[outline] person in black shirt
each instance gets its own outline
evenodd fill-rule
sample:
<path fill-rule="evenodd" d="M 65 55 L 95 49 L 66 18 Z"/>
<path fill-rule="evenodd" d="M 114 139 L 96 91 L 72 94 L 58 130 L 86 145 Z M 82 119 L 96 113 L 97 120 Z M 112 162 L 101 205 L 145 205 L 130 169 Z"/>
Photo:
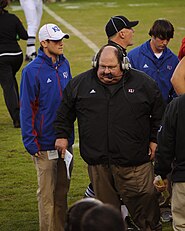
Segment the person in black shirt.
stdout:
<path fill-rule="evenodd" d="M 17 41 L 20 39 L 27 40 L 28 36 L 27 32 L 19 19 L 16 15 L 10 13 L 4 9 L 8 4 L 8 0 L 0 0 L 0 35 L 1 33 L 0 40 L 0 82 L 3 92 L 4 97 L 7 108 L 13 121 L 14 128 L 20 128 L 19 109 L 19 97 L 18 84 L 15 76 L 22 64 L 23 60 L 23 54 L 21 49 Z"/>

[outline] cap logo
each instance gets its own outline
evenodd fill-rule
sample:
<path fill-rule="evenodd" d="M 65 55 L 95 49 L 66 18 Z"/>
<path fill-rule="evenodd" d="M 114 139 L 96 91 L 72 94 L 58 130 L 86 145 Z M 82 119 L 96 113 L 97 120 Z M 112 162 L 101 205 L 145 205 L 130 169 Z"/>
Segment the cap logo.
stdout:
<path fill-rule="evenodd" d="M 53 26 L 55 27 L 52 27 L 53 31 L 56 32 L 61 30 L 56 26 Z"/>

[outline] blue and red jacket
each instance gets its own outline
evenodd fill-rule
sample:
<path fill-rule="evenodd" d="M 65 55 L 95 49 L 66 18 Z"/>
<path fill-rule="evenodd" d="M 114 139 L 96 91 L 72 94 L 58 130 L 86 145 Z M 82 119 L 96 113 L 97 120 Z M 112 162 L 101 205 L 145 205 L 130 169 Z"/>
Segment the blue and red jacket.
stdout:
<path fill-rule="evenodd" d="M 160 58 L 157 58 L 153 52 L 150 46 L 150 40 L 148 40 L 148 41 L 137 47 L 131 50 L 128 54 L 129 59 L 132 67 L 139 70 L 143 71 L 156 81 L 158 86 L 161 91 L 164 100 L 167 104 L 170 101 L 169 97 L 175 97 L 176 95 L 174 91 L 170 80 L 175 69 L 179 61 L 177 56 L 168 48 L 166 47 L 163 52 L 163 53 Z"/>
<path fill-rule="evenodd" d="M 51 60 L 40 48 L 37 57 L 24 68 L 22 72 L 22 76 L 20 88 L 20 115 L 22 135 L 23 142 L 25 147 L 30 154 L 33 155 L 39 151 L 51 150 L 55 149 L 55 139 L 56 139 L 53 126 L 53 122 L 56 116 L 56 112 L 60 104 L 63 95 L 63 91 L 70 79 L 72 79 L 69 62 L 63 55 L 59 55 L 59 59 L 54 65 Z M 74 132 L 69 142 L 70 147 L 74 142 Z"/>

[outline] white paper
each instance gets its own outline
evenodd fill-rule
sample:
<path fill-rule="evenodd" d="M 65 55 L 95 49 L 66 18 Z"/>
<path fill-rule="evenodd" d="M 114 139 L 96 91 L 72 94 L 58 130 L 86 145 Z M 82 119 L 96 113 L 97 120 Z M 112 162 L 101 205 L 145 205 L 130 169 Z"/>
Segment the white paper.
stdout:
<path fill-rule="evenodd" d="M 67 150 L 66 149 L 64 160 L 66 165 L 67 173 L 67 178 L 70 179 L 70 171 L 69 170 L 71 162 L 73 158 L 73 155 Z"/>

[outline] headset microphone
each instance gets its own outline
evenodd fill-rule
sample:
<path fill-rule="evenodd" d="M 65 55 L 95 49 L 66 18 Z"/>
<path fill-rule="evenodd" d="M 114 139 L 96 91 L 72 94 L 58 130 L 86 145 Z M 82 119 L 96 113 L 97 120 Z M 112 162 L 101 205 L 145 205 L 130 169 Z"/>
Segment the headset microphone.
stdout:
<path fill-rule="evenodd" d="M 107 76 L 108 79 L 113 79 L 114 77 L 110 72 Z"/>
<path fill-rule="evenodd" d="M 123 74 L 119 75 L 114 75 L 111 73 L 107 74 L 103 77 L 110 79 L 115 79 L 120 77 L 124 75 Z"/>

